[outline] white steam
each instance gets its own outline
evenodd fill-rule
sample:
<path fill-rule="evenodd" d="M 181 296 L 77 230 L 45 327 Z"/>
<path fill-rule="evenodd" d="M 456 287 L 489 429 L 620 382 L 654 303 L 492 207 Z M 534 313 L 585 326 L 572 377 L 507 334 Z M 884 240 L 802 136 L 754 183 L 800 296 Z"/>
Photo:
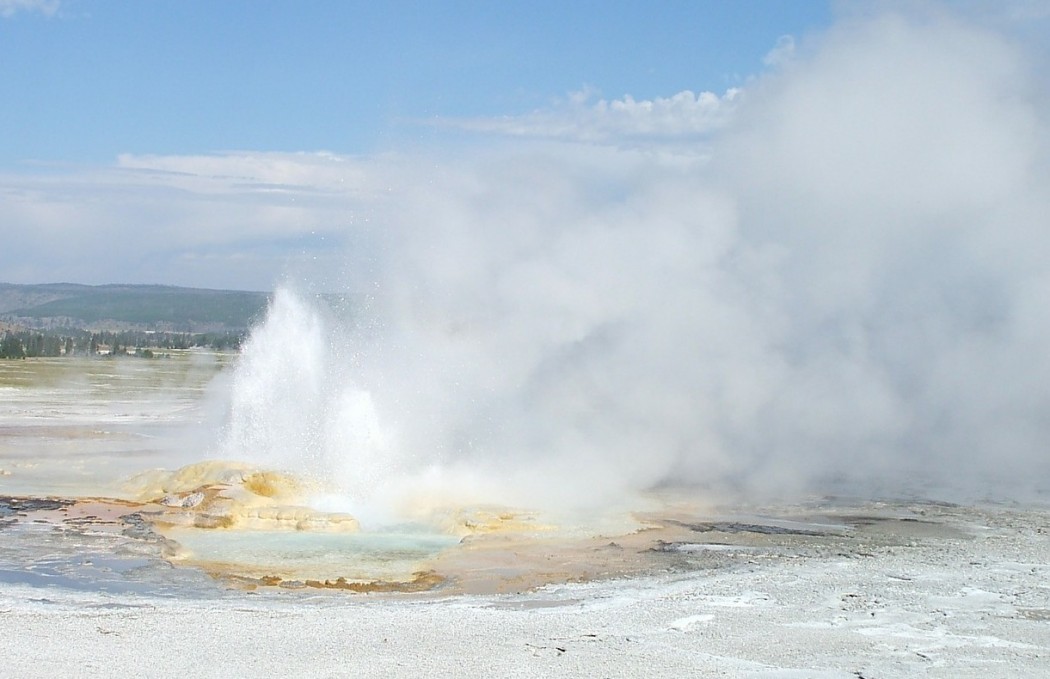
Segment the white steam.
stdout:
<path fill-rule="evenodd" d="M 787 494 L 802 491 L 1018 495 L 1038 489 L 1050 470 L 1050 256 L 1047 112 L 1023 52 L 995 33 L 957 21 L 888 17 L 848 23 L 779 62 L 781 68 L 740 94 L 732 122 L 714 138 L 710 161 L 692 150 L 542 143 L 491 147 L 458 161 L 409 157 L 387 177 L 391 199 L 373 207 L 375 230 L 356 237 L 343 280 L 312 281 L 317 289 L 347 288 L 346 313 L 281 290 L 265 324 L 255 331 L 238 372 L 226 453 L 322 474 L 357 502 L 425 488 L 482 500 L 522 504 L 607 502 L 628 492 L 669 483 L 693 484 L 714 490 Z"/>

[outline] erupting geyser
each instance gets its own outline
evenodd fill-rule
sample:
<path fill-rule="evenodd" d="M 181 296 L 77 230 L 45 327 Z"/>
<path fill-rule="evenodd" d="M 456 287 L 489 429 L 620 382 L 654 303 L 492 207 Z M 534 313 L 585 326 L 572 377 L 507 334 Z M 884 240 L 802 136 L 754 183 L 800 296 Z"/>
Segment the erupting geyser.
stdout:
<path fill-rule="evenodd" d="M 409 160 L 370 168 L 391 197 L 369 203 L 370 230 L 355 225 L 345 268 L 355 280 L 310 280 L 315 289 L 345 293 L 350 302 L 337 313 L 322 297 L 279 289 L 265 322 L 254 331 L 234 376 L 232 415 L 222 455 L 307 473 L 324 481 L 352 510 L 411 502 L 494 503 L 529 507 L 601 505 L 661 484 L 694 484 L 716 492 L 792 494 L 801 491 L 947 495 L 1033 491 L 1048 473 L 1050 346 L 1050 250 L 1046 111 L 1020 54 L 992 33 L 949 22 L 933 26 L 892 16 L 837 28 L 812 55 L 801 55 L 736 98 L 730 122 L 703 142 L 679 145 L 550 143 L 493 147 L 454 162 Z"/>
<path fill-rule="evenodd" d="M 265 322 L 256 328 L 246 346 L 233 383 L 231 419 L 223 443 L 224 458 L 246 457 L 261 465 L 297 473 L 319 482 L 324 488 L 341 493 L 344 503 L 358 506 L 374 500 L 397 471 L 404 471 L 402 462 L 385 438 L 369 393 L 354 384 L 355 365 L 351 346 L 341 351 L 320 313 L 292 292 L 285 289 L 277 291 Z"/>

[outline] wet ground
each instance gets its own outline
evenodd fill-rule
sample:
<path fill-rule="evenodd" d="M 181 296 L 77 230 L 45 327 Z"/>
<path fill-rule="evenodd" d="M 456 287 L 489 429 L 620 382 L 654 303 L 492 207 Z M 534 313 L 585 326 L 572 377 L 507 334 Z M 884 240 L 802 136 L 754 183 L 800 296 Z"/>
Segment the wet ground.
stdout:
<path fill-rule="evenodd" d="M 495 521 L 480 530 L 460 536 L 418 526 L 382 532 L 266 531 L 219 528 L 170 527 L 170 506 L 105 499 L 0 497 L 0 581 L 98 591 L 214 595 L 224 589 L 335 589 L 357 592 L 470 594 L 523 593 L 554 584 L 680 573 L 698 573 L 801 558 L 872 558 L 880 552 L 917 547 L 959 550 L 991 529 L 978 520 L 982 514 L 974 509 L 939 503 L 853 502 L 827 500 L 789 507 L 753 508 L 747 511 L 708 508 L 688 514 L 682 503 L 631 517 L 634 527 L 618 533 L 589 532 L 579 525 L 568 531 L 546 524 L 533 526 L 505 513 L 506 527 Z M 1036 535 L 1049 539 L 1047 514 L 1028 509 Z M 993 514 L 1008 511 L 1003 507 L 983 510 Z"/>

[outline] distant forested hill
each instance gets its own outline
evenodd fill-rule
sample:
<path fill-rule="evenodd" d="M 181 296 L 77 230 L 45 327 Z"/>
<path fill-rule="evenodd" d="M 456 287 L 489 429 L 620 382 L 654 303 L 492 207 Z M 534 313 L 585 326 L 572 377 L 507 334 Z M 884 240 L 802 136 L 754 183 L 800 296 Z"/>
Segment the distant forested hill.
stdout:
<path fill-rule="evenodd" d="M 243 332 L 266 311 L 269 295 L 262 292 L 229 291 L 150 285 L 112 285 L 92 286 L 72 284 L 19 285 L 0 283 L 0 322 L 32 329 L 67 328 L 119 331 L 131 330 L 196 333 L 217 332 Z"/>

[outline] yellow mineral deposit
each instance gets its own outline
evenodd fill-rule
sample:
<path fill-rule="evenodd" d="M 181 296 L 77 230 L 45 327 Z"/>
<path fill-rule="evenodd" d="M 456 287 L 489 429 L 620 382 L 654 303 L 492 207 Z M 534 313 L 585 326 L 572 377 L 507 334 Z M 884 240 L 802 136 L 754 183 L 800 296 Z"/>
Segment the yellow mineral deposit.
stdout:
<path fill-rule="evenodd" d="M 448 534 L 463 537 L 500 533 L 549 533 L 557 530 L 557 526 L 539 520 L 535 514 L 525 511 L 493 506 L 479 506 L 477 507 L 453 507 L 434 510 L 430 520 L 436 529 Z"/>
<path fill-rule="evenodd" d="M 207 461 L 186 466 L 174 471 L 154 470 L 135 476 L 126 486 L 141 502 L 154 504 L 157 509 L 148 515 L 160 532 L 172 527 L 211 529 L 278 530 L 305 530 L 323 532 L 357 532 L 361 526 L 354 517 L 344 513 L 321 512 L 308 507 L 305 503 L 315 489 L 314 485 L 288 474 L 270 470 L 261 470 L 242 463 L 219 461 Z"/>
<path fill-rule="evenodd" d="M 189 465 L 173 471 L 155 470 L 139 474 L 128 482 L 124 490 L 140 503 L 139 514 L 173 545 L 167 556 L 173 561 L 198 567 L 238 587 L 307 587 L 359 592 L 417 592 L 440 588 L 444 591 L 483 592 L 523 591 L 549 583 L 607 577 L 639 572 L 652 565 L 646 556 L 656 543 L 679 541 L 690 531 L 680 523 L 616 511 L 615 516 L 553 514 L 491 504 L 457 504 L 450 498 L 422 492 L 410 496 L 402 506 L 402 519 L 427 536 L 429 548 L 408 547 L 416 537 L 374 530 L 362 533 L 357 518 L 345 513 L 319 511 L 309 505 L 326 490 L 308 479 L 239 462 L 209 461 Z M 228 537 L 218 538 L 216 532 L 228 532 Z"/>

